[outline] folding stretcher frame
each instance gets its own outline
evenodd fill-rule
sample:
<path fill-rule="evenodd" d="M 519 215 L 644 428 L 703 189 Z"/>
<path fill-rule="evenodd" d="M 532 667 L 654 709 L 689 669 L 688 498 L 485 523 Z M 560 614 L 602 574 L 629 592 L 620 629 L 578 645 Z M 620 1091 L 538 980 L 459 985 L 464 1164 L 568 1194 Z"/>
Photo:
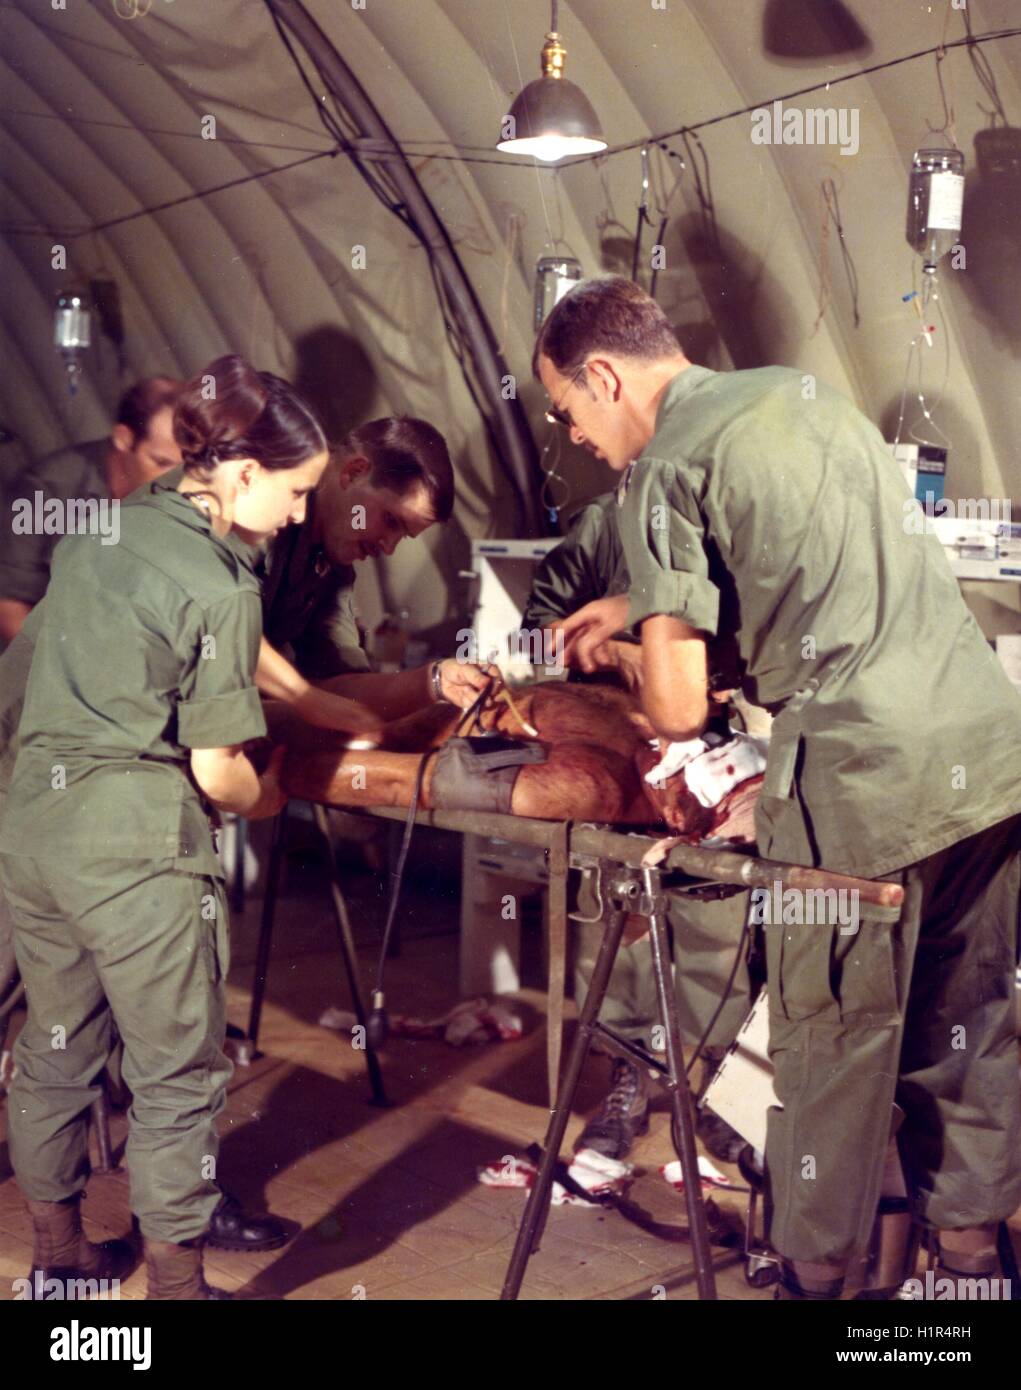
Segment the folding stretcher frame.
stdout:
<path fill-rule="evenodd" d="M 694 1125 L 673 986 L 661 878 L 665 872 L 679 871 L 689 881 L 680 892 L 716 884 L 770 888 L 778 881 L 788 887 L 857 889 L 860 899 L 895 907 L 903 897 L 902 887 L 752 857 L 737 851 L 662 842 L 654 836 L 621 832 L 596 825 L 537 820 L 491 813 L 420 810 L 415 823 L 464 834 L 488 836 L 544 849 L 548 860 L 548 957 L 549 963 L 547 1060 L 551 1117 L 536 1180 L 531 1190 L 503 1291 L 504 1299 L 516 1298 L 530 1257 L 541 1239 L 560 1150 L 584 1061 L 596 1035 L 623 1055 L 638 1051 L 597 1021 L 629 913 L 648 917 L 659 1006 L 665 1028 L 666 1063 L 643 1054 L 641 1060 L 657 1069 L 672 1101 L 674 1142 L 680 1159 L 699 1298 L 716 1297 L 709 1238 L 695 1148 Z M 567 882 L 570 869 L 599 869 L 602 943 L 563 1078 L 560 1067 L 567 953 Z M 282 829 L 278 826 L 267 882 L 249 1035 L 254 1051 L 269 956 L 282 847 Z M 365 1015 L 356 976 L 353 945 L 339 878 L 331 852 L 331 893 L 356 1016 Z M 404 822 L 408 812 L 393 808 L 366 808 L 364 814 Z M 375 1057 L 366 1055 L 376 1101 L 382 1100 L 382 1086 Z M 316 805 L 315 821 L 333 850 L 326 812 Z"/>

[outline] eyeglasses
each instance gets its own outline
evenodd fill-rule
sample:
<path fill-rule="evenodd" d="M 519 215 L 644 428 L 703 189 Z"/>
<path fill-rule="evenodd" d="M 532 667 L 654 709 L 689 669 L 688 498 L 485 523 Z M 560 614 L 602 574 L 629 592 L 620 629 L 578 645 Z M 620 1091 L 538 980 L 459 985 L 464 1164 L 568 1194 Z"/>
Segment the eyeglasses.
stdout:
<path fill-rule="evenodd" d="M 581 375 L 586 369 L 587 363 L 583 363 L 576 371 L 556 406 L 552 404 L 545 412 L 547 422 L 561 426 L 569 430 L 573 428 L 573 422 L 569 412 L 562 409 L 563 402 Z"/>

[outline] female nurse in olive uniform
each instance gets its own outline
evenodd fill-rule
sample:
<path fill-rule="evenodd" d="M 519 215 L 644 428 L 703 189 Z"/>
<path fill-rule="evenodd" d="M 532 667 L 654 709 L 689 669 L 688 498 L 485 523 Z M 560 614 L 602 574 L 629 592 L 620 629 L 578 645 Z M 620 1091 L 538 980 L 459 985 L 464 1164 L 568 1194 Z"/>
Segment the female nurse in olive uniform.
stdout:
<path fill-rule="evenodd" d="M 86 1119 L 116 1028 L 124 1043 L 123 1073 L 133 1095 L 127 1155 L 132 1205 L 145 1239 L 150 1299 L 226 1298 L 202 1281 L 201 1238 L 221 1194 L 215 1184 L 216 1126 L 231 1068 L 222 1051 L 228 954 L 226 905 L 207 810 L 212 806 L 252 818 L 274 814 L 284 802 L 273 763 L 260 779 L 241 746 L 266 730 L 253 678 L 261 635 L 260 588 L 252 569 L 252 546 L 304 517 L 305 501 L 327 462 L 326 442 L 316 417 L 288 384 L 231 356 L 214 361 L 186 388 L 174 415 L 184 466 L 134 493 L 120 508 L 120 538 L 112 545 L 96 534 L 69 536 L 58 545 L 19 727 L 19 750 L 0 833 L 0 872 L 15 919 L 16 951 L 30 1006 L 15 1052 L 18 1072 L 10 1092 L 10 1152 L 35 1231 L 34 1267 L 46 1277 L 111 1277 L 125 1250 L 91 1246 L 82 1235 L 78 1205 L 88 1174 Z"/>

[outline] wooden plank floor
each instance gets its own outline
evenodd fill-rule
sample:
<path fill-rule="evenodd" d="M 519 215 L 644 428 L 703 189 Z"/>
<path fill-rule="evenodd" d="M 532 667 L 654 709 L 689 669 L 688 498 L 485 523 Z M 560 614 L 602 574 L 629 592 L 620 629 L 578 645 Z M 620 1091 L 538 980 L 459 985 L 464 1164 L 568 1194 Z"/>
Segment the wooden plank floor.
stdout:
<path fill-rule="evenodd" d="M 498 1296 L 524 1202 L 523 1192 L 483 1188 L 476 1180 L 476 1166 L 519 1152 L 542 1136 L 546 1122 L 543 995 L 529 990 L 516 997 L 527 1028 L 522 1041 L 455 1050 L 439 1042 L 391 1041 L 381 1057 L 392 1108 L 369 1106 L 362 1054 L 315 1022 L 326 1004 L 346 1005 L 337 957 L 327 949 L 275 961 L 260 1039 L 265 1055 L 248 1068 L 236 1068 L 221 1125 L 220 1181 L 247 1204 L 291 1219 L 303 1228 L 290 1246 L 258 1257 L 207 1251 L 209 1280 L 246 1297 L 298 1299 L 488 1300 Z M 689 1246 L 645 1229 L 643 1225 L 683 1223 L 683 1202 L 660 1178 L 657 1167 L 672 1158 L 667 1114 L 659 1101 L 650 1130 L 632 1155 L 641 1170 L 630 1197 L 648 1218 L 641 1224 L 614 1211 L 569 1207 L 553 1210 L 540 1253 L 532 1260 L 522 1296 L 531 1299 L 650 1299 L 659 1285 L 670 1299 L 695 1298 Z M 456 936 L 407 941 L 387 980 L 391 1007 L 428 1016 L 450 1007 L 456 978 Z M 26 1274 L 31 1252 L 28 1221 L 7 1160 L 4 1105 L 0 1104 L 0 1298 L 12 1297 L 11 1281 Z M 124 1235 L 129 1225 L 127 1172 L 93 1176 L 84 1215 L 95 1238 Z M 719 1296 L 726 1299 L 769 1298 L 746 1284 L 739 1252 L 716 1251 Z M 609 1069 L 605 1059 L 590 1058 L 569 1141 L 598 1102 Z M 229 1008 L 233 1022 L 247 1020 L 249 966 L 232 971 Z M 140 1269 L 122 1286 L 121 1297 L 144 1298 L 146 1279 Z M 738 1221 L 744 1213 L 743 1198 L 726 1193 L 719 1202 Z M 127 1131 L 124 1115 L 113 1115 L 113 1137 L 119 1154 Z M 253 926 L 241 920 L 237 928 L 242 948 Z"/>

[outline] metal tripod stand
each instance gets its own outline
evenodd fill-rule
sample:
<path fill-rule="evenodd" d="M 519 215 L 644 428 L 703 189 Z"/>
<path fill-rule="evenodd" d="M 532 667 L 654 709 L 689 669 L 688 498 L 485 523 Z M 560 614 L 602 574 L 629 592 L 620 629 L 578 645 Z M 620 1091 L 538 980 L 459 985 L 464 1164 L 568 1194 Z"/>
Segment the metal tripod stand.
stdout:
<path fill-rule="evenodd" d="M 266 988 L 278 896 L 283 866 L 287 810 L 285 806 L 277 817 L 269 857 L 247 1035 L 243 1035 L 251 1056 L 257 1056 L 259 1027 Z M 357 1023 L 365 1029 L 367 1018 L 358 972 L 357 956 L 346 902 L 341 887 L 335 846 L 326 811 L 321 805 L 313 804 L 313 815 L 328 854 L 331 904 L 337 932 L 339 951 Z M 364 1051 L 372 1104 L 383 1107 L 389 1104 L 377 1055 L 366 1040 Z"/>
<path fill-rule="evenodd" d="M 714 1300 L 716 1295 L 708 1228 L 695 1147 L 694 1115 L 682 1048 L 677 1002 L 672 980 L 670 949 L 659 870 L 631 867 L 602 858 L 594 863 L 608 888 L 602 906 L 603 938 L 549 1124 L 536 1179 L 529 1196 L 501 1295 L 503 1301 L 517 1298 L 530 1256 L 538 1250 L 548 1213 L 555 1171 L 582 1070 L 593 1040 L 598 1037 L 611 1052 L 658 1072 L 671 1100 L 673 1141 L 680 1161 L 699 1299 Z M 666 1063 L 616 1034 L 598 1021 L 629 913 L 649 919 L 657 1001 L 665 1032 Z"/>

